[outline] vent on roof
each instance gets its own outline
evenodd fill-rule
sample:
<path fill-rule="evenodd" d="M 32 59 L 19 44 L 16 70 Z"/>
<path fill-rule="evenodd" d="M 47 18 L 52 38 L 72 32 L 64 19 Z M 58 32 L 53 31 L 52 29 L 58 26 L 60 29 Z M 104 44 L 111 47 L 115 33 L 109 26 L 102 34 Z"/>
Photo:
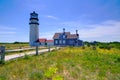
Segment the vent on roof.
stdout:
<path fill-rule="evenodd" d="M 65 33 L 65 28 L 63 28 L 63 33 Z"/>

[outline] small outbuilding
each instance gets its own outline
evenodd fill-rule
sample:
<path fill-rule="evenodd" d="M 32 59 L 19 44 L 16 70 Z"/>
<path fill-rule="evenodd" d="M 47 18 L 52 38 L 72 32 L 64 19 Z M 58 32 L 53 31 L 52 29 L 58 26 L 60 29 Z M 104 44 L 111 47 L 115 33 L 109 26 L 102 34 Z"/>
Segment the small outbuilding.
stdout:
<path fill-rule="evenodd" d="M 39 46 L 54 46 L 54 41 L 52 40 L 48 40 L 45 38 L 41 38 L 36 41 L 41 45 Z"/>

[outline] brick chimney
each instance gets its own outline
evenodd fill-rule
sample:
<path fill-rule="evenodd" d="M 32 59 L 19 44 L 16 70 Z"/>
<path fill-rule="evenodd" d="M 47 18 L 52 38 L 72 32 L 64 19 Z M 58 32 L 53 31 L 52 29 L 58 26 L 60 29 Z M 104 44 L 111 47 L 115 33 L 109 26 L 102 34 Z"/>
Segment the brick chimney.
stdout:
<path fill-rule="evenodd" d="M 76 30 L 76 34 L 79 38 L 78 30 Z"/>
<path fill-rule="evenodd" d="M 65 33 L 65 28 L 63 28 L 63 33 Z"/>

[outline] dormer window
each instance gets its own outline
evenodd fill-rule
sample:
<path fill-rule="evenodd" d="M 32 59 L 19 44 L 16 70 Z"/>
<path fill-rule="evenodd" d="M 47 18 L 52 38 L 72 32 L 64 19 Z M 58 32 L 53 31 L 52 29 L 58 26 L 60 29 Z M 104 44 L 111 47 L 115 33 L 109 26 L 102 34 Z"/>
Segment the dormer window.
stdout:
<path fill-rule="evenodd" d="M 59 38 L 62 38 L 62 34 L 59 34 Z"/>

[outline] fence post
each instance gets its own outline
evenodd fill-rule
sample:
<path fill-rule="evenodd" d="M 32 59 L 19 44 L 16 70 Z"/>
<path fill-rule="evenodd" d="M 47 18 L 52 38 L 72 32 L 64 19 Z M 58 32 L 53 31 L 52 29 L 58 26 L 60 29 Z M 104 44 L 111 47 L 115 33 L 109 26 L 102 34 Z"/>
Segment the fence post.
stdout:
<path fill-rule="evenodd" d="M 0 46 L 0 63 L 4 63 L 5 55 L 5 46 Z"/>
<path fill-rule="evenodd" d="M 55 45 L 55 50 L 57 50 L 57 47 Z"/>
<path fill-rule="evenodd" d="M 48 48 L 48 52 L 50 52 L 50 45 Z"/>
<path fill-rule="evenodd" d="M 38 46 L 36 46 L 36 55 L 38 55 Z"/>

